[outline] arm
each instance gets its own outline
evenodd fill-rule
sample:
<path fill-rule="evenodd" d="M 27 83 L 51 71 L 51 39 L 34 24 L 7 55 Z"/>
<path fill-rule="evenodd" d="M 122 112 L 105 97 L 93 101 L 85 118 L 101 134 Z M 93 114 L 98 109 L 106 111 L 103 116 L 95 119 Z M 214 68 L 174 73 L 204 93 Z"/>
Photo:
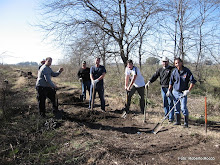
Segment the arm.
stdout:
<path fill-rule="evenodd" d="M 127 89 L 130 90 L 130 89 L 134 83 L 137 77 L 137 75 L 134 75 Z"/>
<path fill-rule="evenodd" d="M 102 74 L 98 79 L 99 81 L 103 79 L 104 78 L 106 73 L 104 71 Z"/>
<path fill-rule="evenodd" d="M 194 86 L 196 84 L 190 83 L 190 86 L 188 90 L 191 91 L 191 90 Z"/>
<path fill-rule="evenodd" d="M 57 88 L 55 84 L 51 81 L 51 76 L 49 74 L 45 74 L 44 77 L 45 81 L 53 88 Z"/>
<path fill-rule="evenodd" d="M 81 79 L 80 69 L 79 69 L 77 75 L 79 80 L 80 77 Z"/>
<path fill-rule="evenodd" d="M 155 80 L 159 77 L 160 73 L 160 69 L 158 69 L 154 74 L 149 81 L 151 82 L 149 83 L 153 83 L 155 81 L 157 81 Z"/>
<path fill-rule="evenodd" d="M 129 80 L 129 75 L 126 75 L 125 78 L 125 89 L 127 89 Z"/>
<path fill-rule="evenodd" d="M 56 77 L 60 75 L 60 74 L 63 70 L 63 68 L 59 68 L 59 69 L 57 72 L 53 72 L 51 68 L 51 75 L 52 77 Z"/>

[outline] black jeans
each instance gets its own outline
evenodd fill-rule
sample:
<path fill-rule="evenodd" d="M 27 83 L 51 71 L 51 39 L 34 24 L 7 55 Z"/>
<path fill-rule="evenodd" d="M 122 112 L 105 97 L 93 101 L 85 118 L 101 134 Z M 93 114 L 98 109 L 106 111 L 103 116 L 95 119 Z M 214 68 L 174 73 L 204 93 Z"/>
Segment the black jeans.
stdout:
<path fill-rule="evenodd" d="M 56 92 L 53 88 L 47 87 L 43 87 L 39 86 L 37 87 L 36 88 L 37 92 L 38 106 L 38 110 L 39 108 L 40 115 L 45 115 L 46 110 L 45 109 L 45 102 L 46 98 L 49 98 L 53 106 L 53 110 L 54 112 L 58 110 L 58 108 L 55 97 Z"/>

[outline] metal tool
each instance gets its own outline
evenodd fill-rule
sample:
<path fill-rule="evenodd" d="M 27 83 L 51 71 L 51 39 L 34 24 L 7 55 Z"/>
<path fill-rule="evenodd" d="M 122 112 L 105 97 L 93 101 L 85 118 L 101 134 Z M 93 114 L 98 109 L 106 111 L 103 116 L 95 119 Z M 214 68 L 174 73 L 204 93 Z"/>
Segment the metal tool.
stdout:
<path fill-rule="evenodd" d="M 162 123 L 157 123 L 157 124 L 152 131 L 152 133 L 157 134 L 163 126 L 162 127 L 163 122 L 167 119 L 168 116 L 172 111 L 178 103 L 183 96 L 179 98 L 172 108 L 167 114 L 161 122 Z"/>

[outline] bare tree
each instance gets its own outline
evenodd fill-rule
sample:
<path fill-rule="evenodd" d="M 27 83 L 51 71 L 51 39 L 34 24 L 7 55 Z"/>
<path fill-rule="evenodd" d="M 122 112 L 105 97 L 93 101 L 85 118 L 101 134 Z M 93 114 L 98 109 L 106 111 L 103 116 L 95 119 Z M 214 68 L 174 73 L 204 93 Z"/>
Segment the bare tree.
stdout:
<path fill-rule="evenodd" d="M 44 5 L 46 20 L 41 27 L 46 30 L 47 30 L 48 34 L 52 34 L 56 35 L 58 40 L 66 41 L 71 38 L 82 35 L 82 34 L 79 30 L 83 27 L 87 26 L 87 29 L 91 27 L 96 27 L 98 28 L 112 38 L 113 38 L 116 43 L 119 50 L 119 54 L 124 64 L 126 65 L 126 62 L 129 57 L 130 52 L 136 45 L 138 36 L 141 30 L 144 29 L 145 25 L 151 16 L 161 11 L 161 9 L 158 4 L 157 0 L 151 0 L 147 1 L 143 0 L 132 1 L 122 0 L 98 0 L 94 1 L 90 0 L 56 0 L 51 3 Z"/>

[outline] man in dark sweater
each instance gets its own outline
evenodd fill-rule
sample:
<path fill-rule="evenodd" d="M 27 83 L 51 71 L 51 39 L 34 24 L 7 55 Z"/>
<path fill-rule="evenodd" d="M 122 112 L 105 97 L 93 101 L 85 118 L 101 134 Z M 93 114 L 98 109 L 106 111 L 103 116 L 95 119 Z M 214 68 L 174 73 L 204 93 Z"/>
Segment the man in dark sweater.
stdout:
<path fill-rule="evenodd" d="M 173 100 L 172 95 L 169 97 L 166 96 L 166 94 L 168 90 L 170 78 L 172 71 L 174 68 L 173 66 L 169 66 L 169 61 L 167 57 L 163 57 L 162 59 L 162 63 L 163 67 L 159 68 L 156 72 L 148 82 L 145 86 L 146 87 L 150 85 L 150 83 L 153 83 L 159 76 L 160 78 L 161 92 L 163 100 L 163 104 L 165 115 L 165 117 L 173 106 Z M 172 122 L 174 121 L 174 111 L 172 111 L 169 115 L 169 121 Z"/>
<path fill-rule="evenodd" d="M 79 69 L 78 74 L 79 81 L 82 83 L 82 90 L 83 100 L 87 99 L 86 98 L 86 90 L 88 90 L 90 94 L 90 87 L 91 83 L 90 76 L 90 68 L 86 67 L 86 61 L 83 61 L 82 63 L 82 67 Z"/>

